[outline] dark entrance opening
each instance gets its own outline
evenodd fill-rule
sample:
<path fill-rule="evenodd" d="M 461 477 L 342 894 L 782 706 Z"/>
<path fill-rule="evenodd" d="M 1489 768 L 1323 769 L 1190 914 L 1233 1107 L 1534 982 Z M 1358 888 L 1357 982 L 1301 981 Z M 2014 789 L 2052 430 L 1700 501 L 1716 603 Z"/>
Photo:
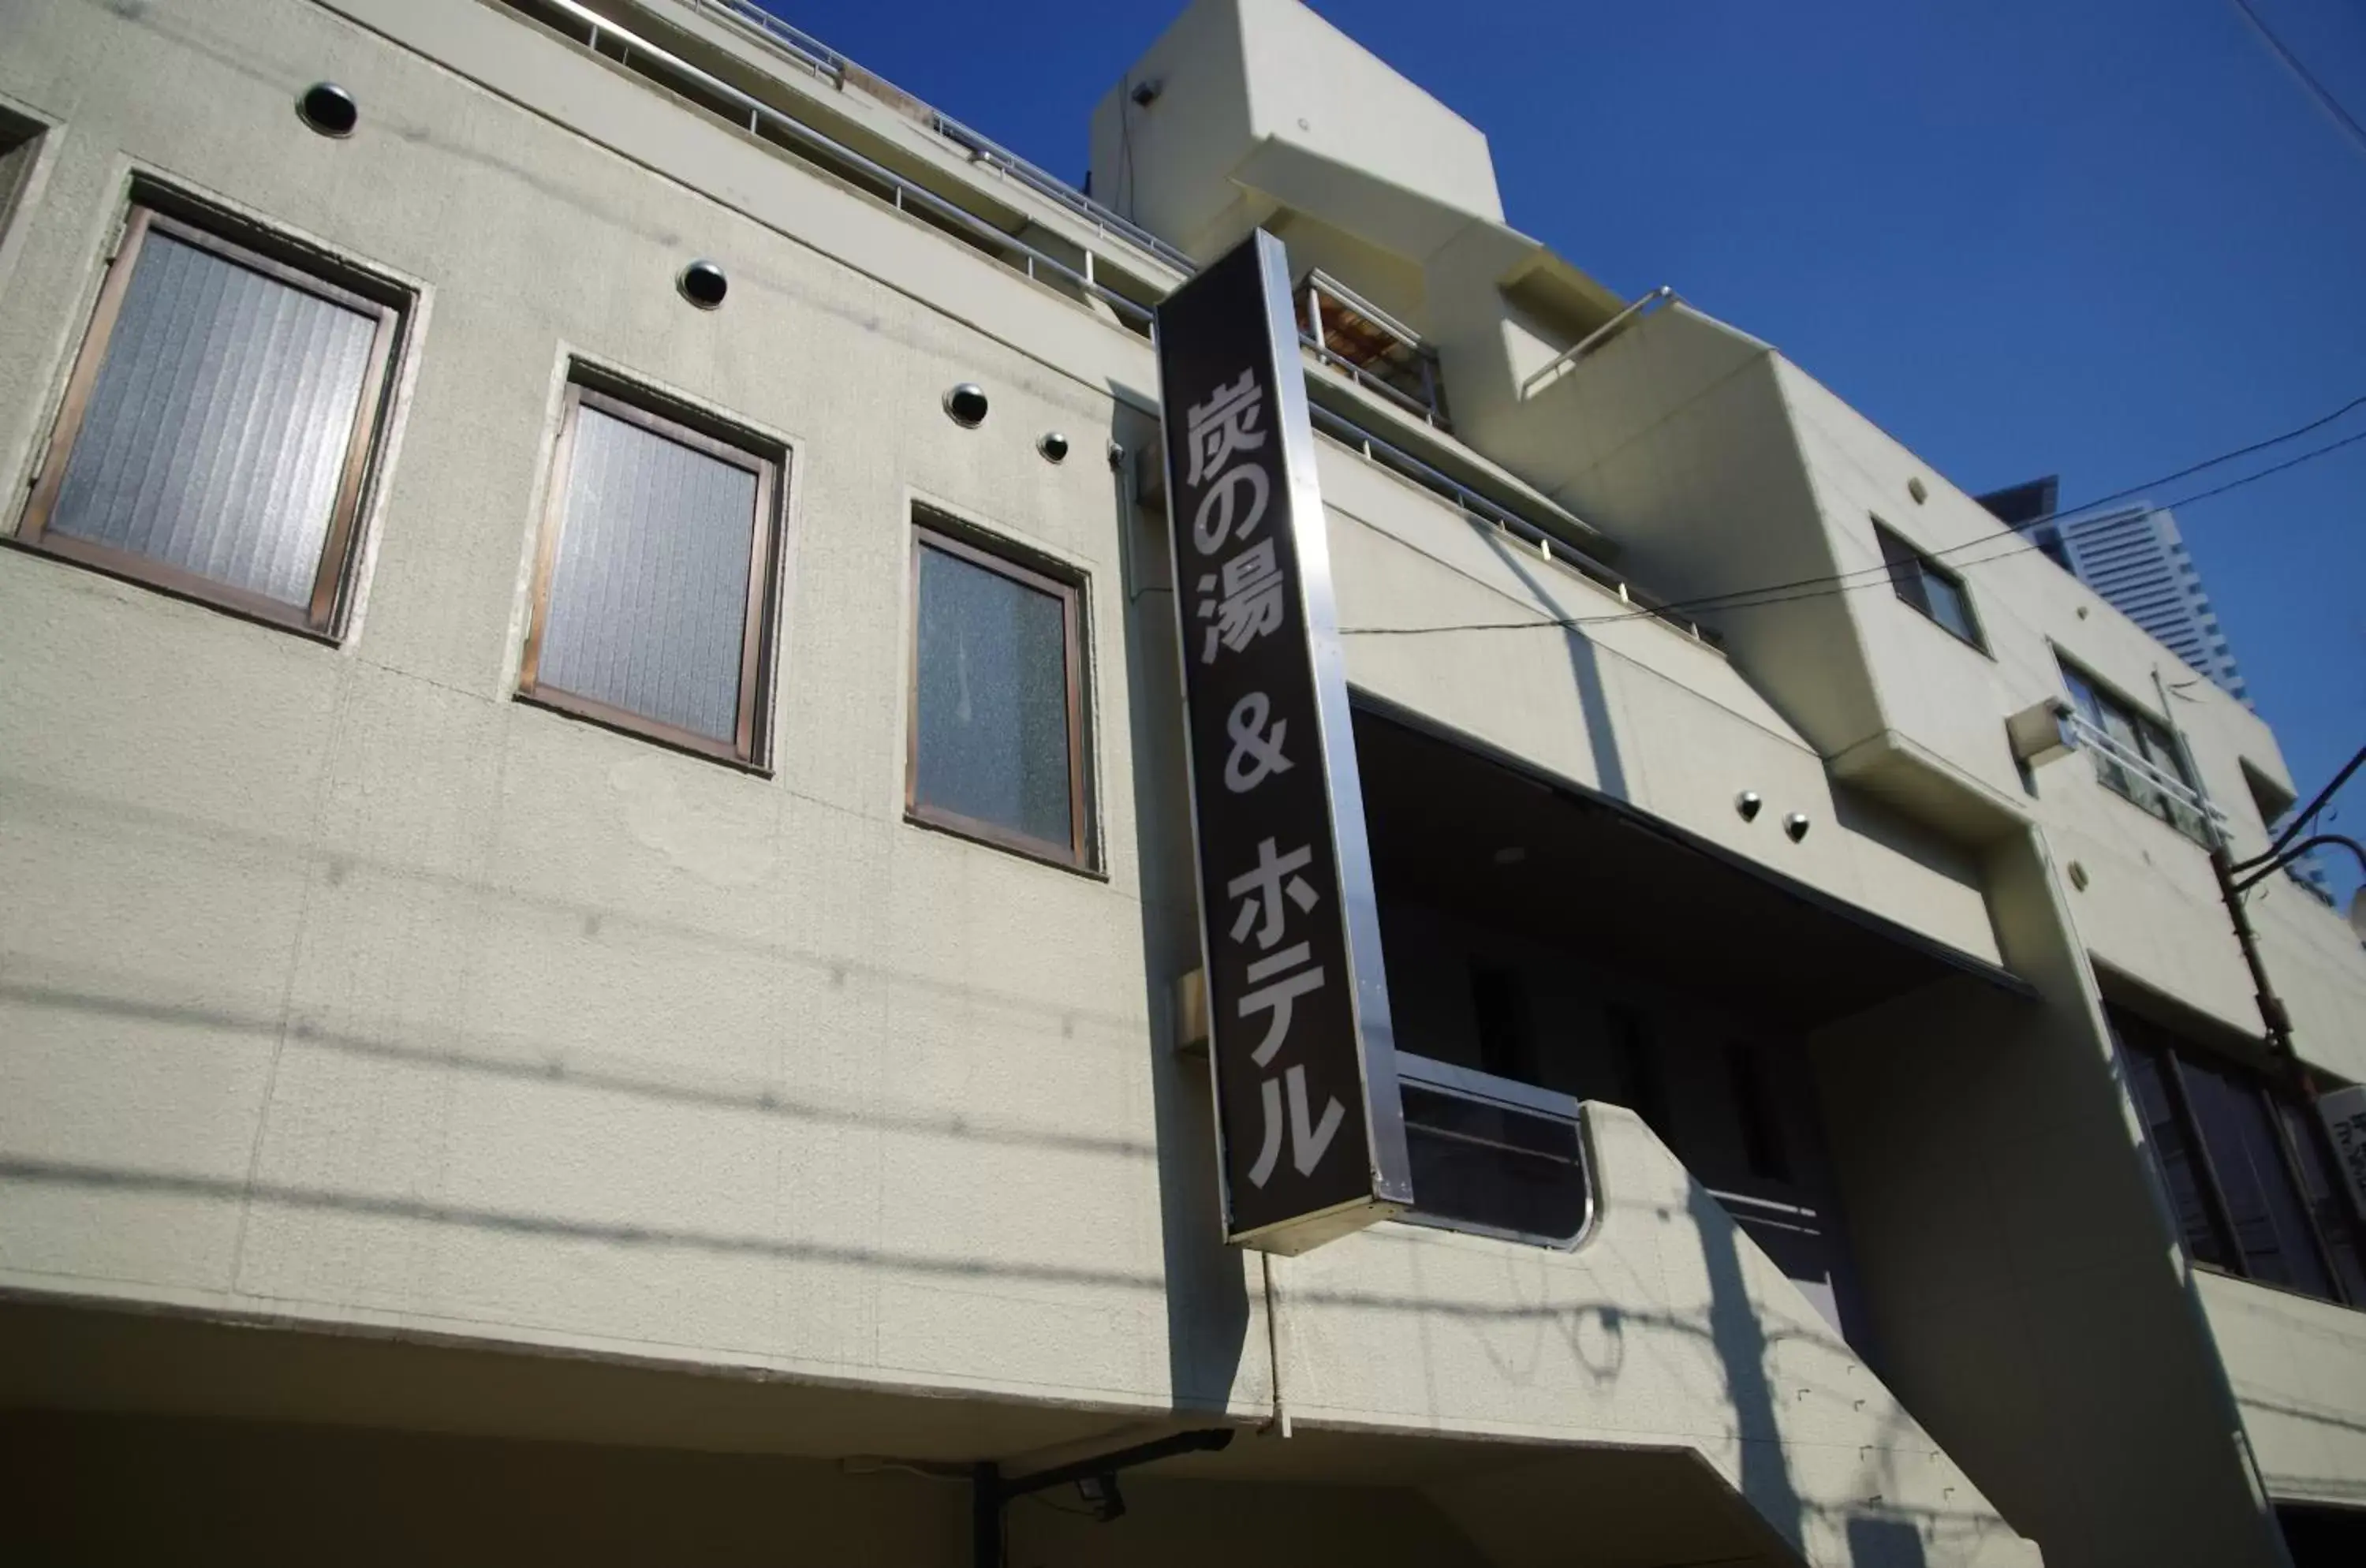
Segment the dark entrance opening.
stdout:
<path fill-rule="evenodd" d="M 1486 1160 L 1467 1126 L 1429 1129 L 1428 1080 L 1543 1104 L 1604 1100 L 1632 1109 L 1844 1333 L 1857 1316 L 1804 1038 L 1807 1030 L 1967 970 L 2019 992 L 2028 988 L 2000 970 L 1776 874 L 1629 807 L 1536 771 L 1414 717 L 1359 697 L 1356 734 L 1397 1042 L 1404 1069 L 1418 1206 L 1432 1207 L 1422 1182 L 1424 1137 L 1444 1137 L 1464 1151 L 1447 1199 L 1467 1212 Z M 1535 1209 L 1536 1136 L 1508 1122 L 1491 1134 L 1499 1167 L 1530 1176 L 1504 1211 L 1526 1215 Z M 1552 1242 L 1552 1226 L 1474 1225 Z"/>

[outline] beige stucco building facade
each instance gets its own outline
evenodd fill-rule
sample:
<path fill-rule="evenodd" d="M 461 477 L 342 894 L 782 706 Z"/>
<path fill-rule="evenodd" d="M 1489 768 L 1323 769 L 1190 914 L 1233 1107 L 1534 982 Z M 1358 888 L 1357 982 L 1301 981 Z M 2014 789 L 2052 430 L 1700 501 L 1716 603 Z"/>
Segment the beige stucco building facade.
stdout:
<path fill-rule="evenodd" d="M 1090 203 L 820 47 L 720 0 L 0 0 L 0 1494 L 26 1561 L 541 1559 L 968 1563 L 997 1542 L 1010 1562 L 2259 1564 L 2315 1561 L 2366 1510 L 2366 1274 L 2261 1020 L 2203 845 L 2256 855 L 2297 794 L 2270 731 L 1771 346 L 1671 297 L 1634 309 L 1505 221 L 1483 136 L 1292 0 L 1197 0 L 1101 106 Z M 1259 225 L 1314 282 L 1306 368 L 1399 1034 L 1439 1095 L 1577 1127 L 1583 1202 L 1516 1223 L 1419 1212 L 1284 1259 L 1222 1244 L 1207 1078 L 1176 995 L 1200 958 L 1150 308 Z M 562 671 L 564 640 L 609 604 L 568 575 L 603 492 L 580 479 L 594 421 L 748 479 L 717 729 Z M 211 485 L 233 522 L 297 481 L 207 410 L 260 363 L 326 409 L 295 336 L 178 348 L 200 296 L 141 293 L 167 254 L 363 323 L 341 445 L 308 470 L 326 519 L 297 595 L 223 592 L 220 562 L 100 539 L 107 511 Z M 935 570 L 1065 627 L 1064 750 L 1023 829 L 932 807 L 935 729 L 1003 701 L 981 661 L 940 710 Z M 2337 914 L 2280 880 L 2249 905 L 2303 1069 L 2321 1087 L 2366 1079 L 2366 955 Z M 1231 1443 L 1122 1472 L 1125 1514 L 1099 1522 L 1065 1488 L 975 1517 L 975 1465 L 1015 1478 L 1189 1430 Z M 2086 692 L 2068 755 L 2017 758 L 2007 719 Z M 138 352 L 192 367 L 118 397 L 107 377 Z M 679 606 L 618 657 L 688 658 Z M 719 309 L 689 298 L 696 259 L 728 278 Z"/>

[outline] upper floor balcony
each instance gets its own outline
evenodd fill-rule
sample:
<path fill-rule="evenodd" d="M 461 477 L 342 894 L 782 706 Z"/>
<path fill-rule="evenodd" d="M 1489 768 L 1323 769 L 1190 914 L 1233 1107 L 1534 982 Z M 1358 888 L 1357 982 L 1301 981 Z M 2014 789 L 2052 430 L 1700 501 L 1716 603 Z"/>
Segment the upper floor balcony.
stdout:
<path fill-rule="evenodd" d="M 1146 337 L 1151 333 L 1153 305 L 1193 264 L 1176 248 L 982 133 L 922 102 L 748 0 L 672 0 L 656 6 L 627 0 L 486 0 L 584 48 L 604 61 L 844 187 L 859 191 Z"/>
<path fill-rule="evenodd" d="M 1319 360 L 1407 413 L 1439 430 L 1451 430 L 1436 352 L 1409 327 L 1320 269 L 1310 269 L 1296 287 L 1295 304 L 1301 342 Z"/>

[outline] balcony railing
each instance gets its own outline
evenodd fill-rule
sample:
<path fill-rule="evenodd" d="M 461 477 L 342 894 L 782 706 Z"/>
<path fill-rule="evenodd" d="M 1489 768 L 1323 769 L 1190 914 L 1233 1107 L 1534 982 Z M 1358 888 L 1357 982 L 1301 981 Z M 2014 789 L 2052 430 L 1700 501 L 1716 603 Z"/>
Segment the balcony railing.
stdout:
<path fill-rule="evenodd" d="M 1701 643 L 1716 647 L 1718 637 L 1654 596 L 1649 595 L 1605 563 L 1560 536 L 1554 525 L 1536 520 L 1490 498 L 1355 422 L 1317 403 L 1309 408 L 1315 430 L 1400 478 L 1435 494 L 1460 511 L 1498 528 L 1534 548 L 1542 558 L 1559 563 L 1600 586 L 1631 606 L 1635 615 L 1657 619 Z"/>
<path fill-rule="evenodd" d="M 2210 844 L 2214 832 L 2223 836 L 2228 818 L 2181 777 L 2160 765 L 2092 721 L 2075 705 L 2068 709 L 2067 722 L 2080 749 L 2092 752 L 2100 783 L 2153 815 L 2160 818 L 2200 843 Z"/>
<path fill-rule="evenodd" d="M 579 0 L 488 0 L 553 28 L 688 103 L 1028 276 L 1101 305 L 1127 330 L 1155 338 L 1154 299 L 1166 286 L 1152 276 L 1137 277 L 1137 298 L 1111 288 L 1098 275 L 1098 253 L 1083 247 L 1079 267 L 1028 243 L 909 175 L 864 155 L 779 106 L 756 97 Z M 1094 224 L 1121 257 L 1146 254 L 1183 274 L 1196 270 L 1185 254 L 962 124 L 908 98 L 809 35 L 742 0 L 689 0 L 693 7 L 801 70 L 838 86 L 851 79 L 885 101 L 892 96 L 919 121 L 983 163 Z M 1302 344 L 1317 359 L 1441 433 L 1450 431 L 1434 352 L 1408 327 L 1343 284 L 1317 271 L 1310 273 L 1300 292 Z M 1368 429 L 1319 406 L 1313 410 L 1318 428 L 1382 467 L 1497 527 L 1699 641 L 1717 641 L 1696 624 L 1673 614 L 1563 536 L 1569 530 L 1489 498 Z"/>
<path fill-rule="evenodd" d="M 762 101 L 576 0 L 497 0 L 509 8 L 546 21 L 556 19 L 593 51 L 772 145 L 985 252 L 1034 279 L 1054 283 L 1106 307 L 1132 329 L 1147 335 L 1153 329 L 1152 309 L 1098 280 L 1095 252 L 1085 247 L 1079 269 L 962 208 L 911 177 L 878 163 L 772 104 Z M 793 52 L 809 69 L 823 70 L 825 55 L 816 48 Z"/>
<path fill-rule="evenodd" d="M 1323 362 L 1414 416 L 1437 428 L 1450 429 L 1436 354 L 1409 328 L 1320 270 L 1313 270 L 1297 286 L 1296 307 L 1301 343 Z"/>
<path fill-rule="evenodd" d="M 923 123 L 980 162 L 1089 222 L 1100 232 L 1118 235 L 1188 276 L 1197 265 L 1179 250 L 1084 194 L 1076 187 L 957 120 L 890 86 L 893 96 L 918 107 Z M 859 81 L 886 84 L 820 41 L 748 0 L 691 0 L 693 6 L 841 86 L 851 75 Z"/>
<path fill-rule="evenodd" d="M 1602 347 L 1653 310 L 1679 300 L 1672 286 L 1662 286 L 1629 303 L 1605 323 L 1524 379 L 1519 388 L 1519 397 L 1524 400 L 1534 395 L 1538 388 L 1578 361 Z"/>
<path fill-rule="evenodd" d="M 1577 1100 L 1564 1094 L 1402 1052 L 1396 1056 L 1416 1202 L 1403 1217 L 1414 1223 L 1560 1247 L 1572 1247 L 1583 1237 L 1595 1210 Z"/>

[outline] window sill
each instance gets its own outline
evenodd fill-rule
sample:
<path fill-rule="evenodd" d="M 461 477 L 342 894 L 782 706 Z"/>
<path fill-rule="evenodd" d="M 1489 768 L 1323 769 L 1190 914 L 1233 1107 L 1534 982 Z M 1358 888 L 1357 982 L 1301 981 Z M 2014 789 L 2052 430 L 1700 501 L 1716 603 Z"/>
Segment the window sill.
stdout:
<path fill-rule="evenodd" d="M 342 638 L 334 629 L 312 626 L 302 610 L 217 583 L 197 575 L 152 564 L 140 557 L 61 537 L 28 540 L 17 535 L 0 536 L 0 544 L 25 555 L 90 573 L 332 649 L 341 645 Z"/>
<path fill-rule="evenodd" d="M 999 831 L 990 825 L 946 813 L 933 813 L 916 807 L 907 807 L 903 819 L 909 826 L 975 843 L 1106 886 L 1111 880 L 1105 867 L 1078 861 L 1051 844 Z"/>
<path fill-rule="evenodd" d="M 772 778 L 770 765 L 743 758 L 720 744 L 652 722 L 595 702 L 552 690 L 520 690 L 513 694 L 517 704 L 586 724 L 760 779 Z"/>

